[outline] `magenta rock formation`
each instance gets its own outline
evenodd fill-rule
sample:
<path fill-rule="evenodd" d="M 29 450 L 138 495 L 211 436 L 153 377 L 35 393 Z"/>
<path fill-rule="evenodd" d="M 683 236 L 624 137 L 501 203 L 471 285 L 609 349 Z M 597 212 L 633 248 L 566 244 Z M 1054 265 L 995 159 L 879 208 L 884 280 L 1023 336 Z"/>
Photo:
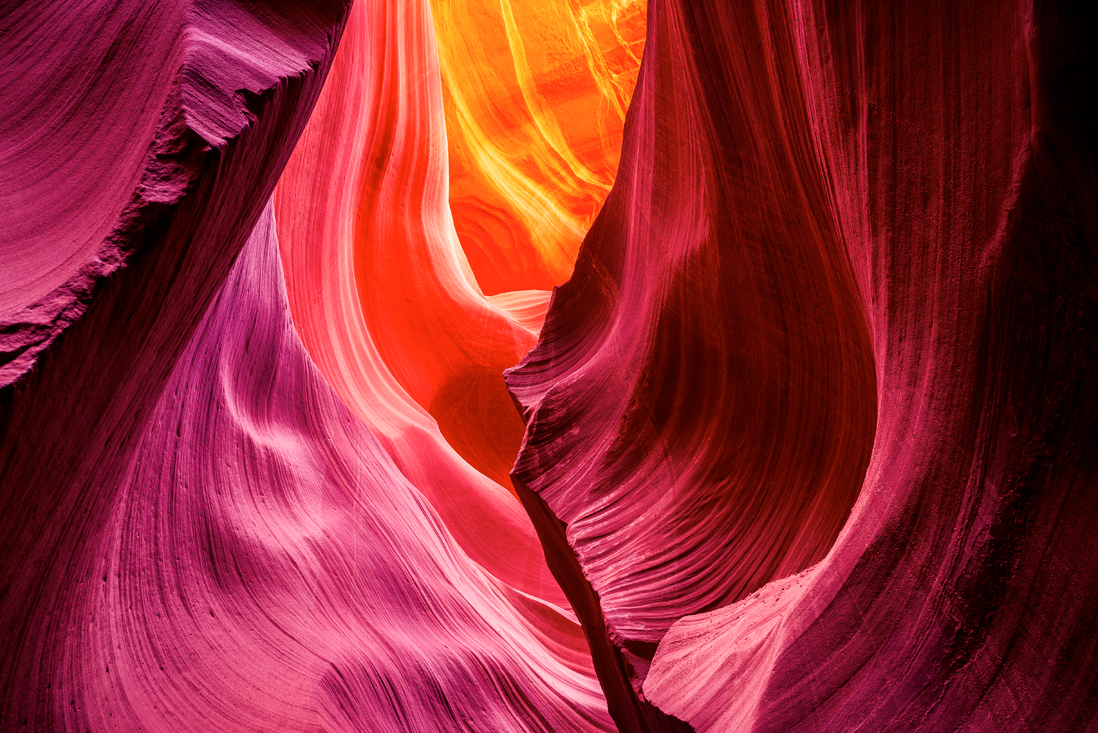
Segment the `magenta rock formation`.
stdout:
<path fill-rule="evenodd" d="M 614 182 L 573 263 L 561 253 L 552 270 L 573 274 L 552 291 L 500 288 L 517 264 L 488 262 L 508 245 L 479 239 L 474 262 L 493 279 L 484 295 L 451 214 L 447 116 L 472 136 L 489 87 L 515 91 L 484 116 L 515 139 L 461 138 L 460 201 L 508 201 L 527 217 L 516 247 L 540 248 L 535 212 L 582 184 L 514 142 L 563 136 L 520 128 L 567 114 L 575 162 L 613 137 L 572 117 L 602 104 L 589 38 L 634 48 L 613 23 L 640 34 L 637 5 L 570 0 L 565 12 L 522 15 L 522 0 L 447 9 L 447 0 L 55 0 L 0 5 L 0 488 L 0 731 L 344 731 L 828 733 L 1098 731 L 1098 53 L 1087 9 L 1065 1 L 648 0 L 643 53 Z M 474 65 L 484 53 L 446 20 L 501 29 L 521 71 L 509 87 Z M 537 207 L 476 167 L 487 150 L 509 155 L 538 187 Z M 524 45 L 516 18 L 573 19 Z M 613 79 L 631 78 L 627 53 Z"/>
<path fill-rule="evenodd" d="M 365 425 L 351 414 L 308 359 L 290 322 L 277 251 L 272 205 L 267 207 L 224 286 L 179 361 L 149 422 L 104 530 L 103 550 L 84 613 L 92 623 L 68 643 L 72 660 L 55 681 L 59 699 L 76 699 L 68 718 L 95 729 L 252 730 L 431 730 L 442 721 L 457 721 L 468 730 L 607 730 L 609 725 L 597 684 L 554 659 L 526 626 L 511 592 L 462 555 L 425 499 L 409 485 Z"/>
<path fill-rule="evenodd" d="M 539 345 L 509 377 L 511 390 L 525 409 L 528 432 L 513 475 L 533 516 L 553 514 L 536 523 L 547 542 L 571 548 L 579 564 L 557 568 L 566 591 L 574 583 L 594 614 L 585 618 L 590 637 L 606 633 L 611 646 L 591 644 L 613 709 L 638 693 L 660 640 L 677 619 L 736 602 L 769 581 L 804 569 L 823 558 L 848 516 L 869 458 L 876 410 L 870 340 L 838 226 L 829 214 L 824 175 L 814 156 L 788 28 L 767 28 L 747 3 L 739 13 L 718 3 L 711 18 L 690 19 L 684 4 L 658 3 L 650 7 L 646 54 L 629 114 L 617 183 L 588 235 L 571 280 L 555 292 Z M 774 63 L 768 75 L 745 71 Z M 625 676 L 632 686 L 607 681 Z"/>
<path fill-rule="evenodd" d="M 514 477 L 546 543 L 560 548 L 549 560 L 584 621 L 611 711 L 624 729 L 661 729 L 654 707 L 703 731 L 1084 730 L 1098 716 L 1098 549 L 1091 531 L 1096 517 L 1098 288 L 1095 267 L 1098 219 L 1092 53 L 1070 8 L 1049 4 L 719 2 L 669 0 L 650 4 L 647 50 L 630 110 L 618 180 L 582 249 L 572 281 L 556 290 L 539 345 L 508 378 L 529 425 Z"/>

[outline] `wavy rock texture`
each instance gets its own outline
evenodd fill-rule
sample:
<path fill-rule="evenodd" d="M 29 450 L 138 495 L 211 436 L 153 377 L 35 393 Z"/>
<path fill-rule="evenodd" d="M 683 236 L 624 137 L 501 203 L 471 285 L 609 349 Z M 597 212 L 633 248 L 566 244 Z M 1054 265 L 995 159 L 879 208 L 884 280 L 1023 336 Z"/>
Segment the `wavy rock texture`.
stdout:
<path fill-rule="evenodd" d="M 281 253 L 295 325 L 313 360 L 342 399 L 372 428 L 401 470 L 431 502 L 468 555 L 509 585 L 569 613 L 568 603 L 549 572 L 531 522 L 503 484 L 523 429 L 506 392 L 501 371 L 517 362 L 536 337 L 523 321 L 487 301 L 470 280 L 447 211 L 444 131 L 437 61 L 432 45 L 430 6 L 421 3 L 361 3 L 354 8 L 326 87 L 276 192 Z M 577 628 L 575 642 L 583 645 Z"/>
<path fill-rule="evenodd" d="M 316 97 L 341 30 L 345 8 L 339 3 L 300 8 L 231 3 L 134 3 L 18 7 L 5 16 L 5 62 L 17 81 L 3 90 L 14 114 L 4 114 L 5 195 L 22 197 L 2 214 L 18 222 L 56 221 L 56 229 L 26 231 L 17 246 L 6 238 L 5 276 L 15 307 L 4 333 L 21 351 L 7 375 L 24 375 L 0 395 L 0 628 L 5 629 L 0 680 L 0 728 L 75 729 L 89 712 L 60 682 L 93 648 L 80 637 L 94 623 L 121 622 L 121 609 L 93 618 L 88 611 L 102 574 L 108 516 L 123 499 L 128 468 L 141 459 L 137 444 L 189 339 L 253 227 Z M 58 231 L 66 232 L 47 261 L 32 244 Z M 43 20 L 56 16 L 66 31 Z"/>
<path fill-rule="evenodd" d="M 282 283 L 272 208 L 259 214 L 316 98 L 345 20 L 340 5 L 328 16 L 280 17 L 267 7 L 184 7 L 179 17 L 182 66 L 137 194 L 164 204 L 119 236 L 127 248 L 104 283 L 93 283 L 88 308 L 4 396 L 4 592 L 0 612 L 6 629 L 1 726 L 54 730 L 313 730 L 317 729 L 612 730 L 578 625 L 546 568 L 530 524 L 509 494 L 439 447 L 446 443 L 400 410 L 414 404 L 407 398 L 379 409 L 408 441 L 404 451 L 433 444 L 442 468 L 491 486 L 507 501 L 481 502 L 481 538 L 505 557 L 515 588 L 486 573 L 457 546 L 438 516 L 310 361 L 291 324 L 289 303 Z M 424 12 L 391 15 L 381 31 L 398 36 L 409 28 L 410 50 L 423 52 Z M 351 39 L 371 17 L 386 6 L 365 4 L 353 17 Z M 98 43 L 127 46 L 108 22 Z M 419 454 L 418 472 L 435 475 L 429 452 Z M 529 341 L 532 333 L 492 311 Z M 226 90 L 239 88 L 257 92 L 246 99 Z M 295 62 L 297 76 L 277 76 Z"/>
<path fill-rule="evenodd" d="M 92 292 L 138 248 L 139 235 L 175 205 L 218 150 L 253 122 L 260 102 L 256 98 L 284 80 L 307 75 L 329 51 L 340 3 L 323 3 L 308 9 L 287 6 L 253 7 L 246 3 L 174 2 L 116 4 L 20 4 L 5 11 L 3 57 L 14 78 L 0 93 L 0 105 L 6 111 L 0 124 L 0 269 L 0 386 L 9 384 L 32 367 L 38 354 L 86 310 Z M 273 164 L 262 169 L 274 181 L 281 166 Z M 285 113 L 306 118 L 308 105 Z M 276 135 L 293 130 L 292 125 L 282 124 Z"/>
<path fill-rule="evenodd" d="M 0 14 L 0 341 L 0 730 L 911 731 L 1076 731 L 1098 726 L 1098 544 L 1098 453 L 1098 165 L 1092 46 L 1081 9 L 1033 0 L 971 4 L 804 0 L 502 1 L 320 2 L 21 3 Z"/>
<path fill-rule="evenodd" d="M 657 1 L 650 5 L 645 58 L 629 114 L 618 181 L 585 241 L 571 281 L 556 291 L 539 345 L 507 379 L 527 418 L 528 431 L 513 477 L 588 632 L 611 710 L 622 729 L 664 728 L 651 704 L 700 730 L 1081 730 L 1094 724 L 1098 641 L 1092 631 L 1098 551 L 1086 532 L 1096 513 L 1094 364 L 1098 345 L 1095 114 L 1083 22 L 1065 7 L 991 2 L 979 9 L 948 4 L 768 2 L 737 3 Z"/>
<path fill-rule="evenodd" d="M 645 687 L 653 698 L 704 729 L 1081 730 L 1094 727 L 1098 641 L 1090 627 L 1098 605 L 1092 582 L 1098 575 L 1098 556 L 1090 528 L 1098 508 L 1094 369 L 1098 355 L 1098 281 L 1095 270 L 1098 199 L 1094 130 L 1098 120 L 1092 94 L 1093 47 L 1083 35 L 1084 21 L 1065 5 L 991 3 L 979 11 L 943 6 L 921 12 L 888 3 L 849 7 L 833 16 L 810 4 L 792 8 L 804 81 L 822 160 L 834 176 L 837 206 L 874 334 L 880 405 L 876 445 L 861 499 L 830 557 L 783 594 L 721 612 L 719 639 L 708 635 L 716 616 L 682 621 L 668 636 Z M 688 693 L 676 671 L 711 653 L 726 657 L 696 682 L 742 691 L 736 701 Z M 838 95 L 838 89 L 858 89 L 855 99 Z"/>
<path fill-rule="evenodd" d="M 614 180 L 622 138 L 622 125 L 637 75 L 644 38 L 645 0 L 572 0 L 546 3 L 535 0 L 474 1 L 432 0 L 446 107 L 446 125 L 450 171 L 450 207 L 462 246 L 482 291 L 493 295 L 516 290 L 549 289 L 569 278 L 581 240 L 598 212 Z"/>
<path fill-rule="evenodd" d="M 639 689 L 653 654 L 668 628 L 681 617 L 736 602 L 768 581 L 797 572 L 822 559 L 847 518 L 867 464 L 874 426 L 873 364 L 869 337 L 838 228 L 829 214 L 826 180 L 815 163 L 788 29 L 766 29 L 750 8 L 709 35 L 687 24 L 682 6 L 656 3 L 651 12 L 646 58 L 633 102 L 617 185 L 587 239 L 573 279 L 555 294 L 540 344 L 508 378 L 526 412 L 529 430 L 514 474 L 528 504 L 543 502 L 567 528 L 566 537 L 580 564 L 567 573 L 596 592 L 602 613 L 584 620 L 595 634 L 603 624 L 615 650 L 602 650 L 602 677 L 624 675 Z M 619 706 L 634 692 L 618 685 Z M 560 530 L 548 519 L 542 532 Z"/>
<path fill-rule="evenodd" d="M 67 665 L 53 683 L 61 700 L 75 700 L 65 720 L 72 729 L 269 730 L 606 730 L 609 725 L 600 690 L 590 674 L 569 669 L 546 652 L 543 642 L 527 629 L 520 597 L 484 573 L 459 550 L 421 494 L 409 485 L 367 427 L 349 411 L 308 358 L 293 328 L 281 277 L 272 207 L 267 208 L 230 276 L 173 372 L 136 451 L 103 532 L 103 544 L 83 616 L 91 621 L 69 640 Z"/>
<path fill-rule="evenodd" d="M 502 485 L 523 429 L 506 391 L 501 372 L 533 344 L 547 294 L 508 293 L 490 301 L 481 294 L 468 271 L 446 207 L 447 177 L 441 87 L 432 37 L 430 7 L 424 3 L 359 3 L 352 13 L 326 87 L 276 192 L 281 253 L 295 325 L 314 362 L 350 409 L 371 428 L 405 477 L 428 499 L 459 546 L 479 566 L 513 590 L 510 601 L 525 615 L 526 633 L 537 634 L 547 653 L 569 670 L 582 672 L 590 688 L 598 689 L 584 635 L 567 600 L 548 569 L 536 532 L 521 506 Z"/>
<path fill-rule="evenodd" d="M 4 131 L 4 155 L 18 154 L 26 139 L 50 142 L 3 167 L 5 176 L 23 176 L 26 185 L 40 187 L 44 216 L 65 226 L 69 202 L 74 212 L 96 211 L 96 228 L 71 227 L 76 238 L 48 262 L 59 268 L 41 276 L 24 272 L 9 282 L 36 283 L 16 295 L 44 319 L 27 327 L 18 312 L 5 332 L 28 354 L 48 342 L 31 371 L 5 389 L 0 400 L 0 568 L 0 628 L 4 628 L 0 707 L 4 728 L 24 722 L 39 730 L 64 729 L 68 716 L 81 714 L 58 687 L 58 676 L 89 647 L 79 645 L 73 630 L 88 628 L 89 595 L 101 573 L 105 521 L 120 495 L 126 469 L 136 458 L 136 444 L 188 340 L 253 227 L 315 99 L 341 28 L 342 5 L 314 5 L 308 11 L 231 3 L 166 3 L 139 2 L 54 8 L 69 31 L 61 33 L 44 21 L 50 8 L 21 6 L 5 17 L 5 62 L 19 81 L 4 90 L 19 114 L 4 116 L 5 126 L 22 121 L 26 135 Z M 35 221 L 40 195 L 4 210 L 4 216 Z M 120 171 L 110 162 L 114 148 L 143 162 Z M 10 267 L 29 267 L 36 254 L 24 239 L 19 251 L 32 250 Z M 116 129 L 111 124 L 119 105 L 132 118 Z M 30 113 L 41 103 L 51 112 L 40 121 Z M 132 70 L 156 67 L 157 72 L 145 79 Z M 64 200 L 50 192 L 67 189 Z"/>

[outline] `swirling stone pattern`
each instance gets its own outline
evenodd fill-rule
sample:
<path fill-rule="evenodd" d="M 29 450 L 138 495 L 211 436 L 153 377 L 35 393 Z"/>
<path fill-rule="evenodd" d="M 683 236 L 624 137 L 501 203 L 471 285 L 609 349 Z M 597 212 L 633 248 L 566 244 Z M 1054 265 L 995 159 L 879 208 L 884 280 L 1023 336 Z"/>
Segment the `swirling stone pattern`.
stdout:
<path fill-rule="evenodd" d="M 441 88 L 433 45 L 429 4 L 362 3 L 354 7 L 324 91 L 275 194 L 281 254 L 294 324 L 313 361 L 346 404 L 367 423 L 405 476 L 428 498 L 464 551 L 497 578 L 575 620 L 564 596 L 548 570 L 532 523 L 508 489 L 510 460 L 499 448 L 499 435 L 518 446 L 523 428 L 505 389 L 501 370 L 515 363 L 537 338 L 526 324 L 532 320 L 516 303 L 517 317 L 486 299 L 469 279 L 446 207 L 446 170 Z M 571 641 L 588 657 L 578 626 Z"/>
<path fill-rule="evenodd" d="M 686 10 L 672 3 L 652 6 L 644 64 L 633 100 L 617 184 L 587 238 L 572 281 L 557 290 L 538 346 L 508 378 L 513 392 L 525 408 L 529 429 L 513 476 L 567 526 L 567 540 L 601 604 L 600 619 L 615 649 L 603 678 L 621 669 L 638 690 L 656 649 L 670 625 L 683 616 L 736 602 L 772 579 L 788 576 L 822 559 L 845 521 L 868 462 L 875 419 L 873 365 L 869 336 L 839 231 L 829 215 L 825 185 L 808 144 L 807 114 L 796 89 L 795 62 L 787 33 L 739 18 L 703 31 L 686 24 Z M 773 64 L 770 74 L 741 74 L 735 64 L 752 68 Z"/>
<path fill-rule="evenodd" d="M 104 530 L 107 550 L 95 569 L 105 580 L 94 584 L 72 671 L 57 682 L 62 695 L 73 695 L 92 728 L 203 730 L 465 730 L 536 731 L 612 729 L 594 676 L 558 661 L 528 627 L 530 614 L 522 596 L 489 576 L 460 551 L 427 501 L 407 482 L 365 424 L 350 412 L 308 358 L 290 321 L 281 275 L 272 205 L 268 207 L 166 386 Z"/>
<path fill-rule="evenodd" d="M 645 33 L 645 0 L 474 0 L 467 2 L 432 0 L 445 104 L 450 173 L 450 207 L 459 239 L 481 289 L 491 295 L 512 291 L 547 290 L 569 278 L 580 243 L 613 184 L 621 144 L 623 123 L 638 71 Z"/>
<path fill-rule="evenodd" d="M 340 3 L 264 6 L 231 2 L 125 2 L 5 5 L 0 53 L 16 81 L 5 86 L 2 145 L 5 206 L 3 231 L 4 335 L 8 356 L 0 407 L 0 627 L 4 629 L 0 671 L 0 729 L 83 730 L 97 714 L 73 684 L 78 666 L 90 661 L 92 627 L 124 623 L 121 606 L 97 615 L 90 611 L 104 578 L 108 517 L 123 500 L 130 467 L 144 459 L 137 446 L 190 339 L 253 228 L 318 94 L 341 31 L 346 8 Z M 171 637 L 171 628 L 149 626 L 141 632 Z M 121 714 L 110 700 L 93 702 Z M 181 569 L 194 559 L 178 557 Z"/>
<path fill-rule="evenodd" d="M 1084 9 L 1057 2 L 902 3 L 891 0 L 570 0 L 559 2 L 127 0 L 4 4 L 0 19 L 0 401 L 0 731 L 429 731 L 1086 731 L 1098 726 L 1098 487 L 1098 156 L 1095 54 Z"/>
<path fill-rule="evenodd" d="M 3 480 L 6 523 L 4 619 L 9 621 L 3 683 L 3 725 L 64 730 L 206 730 L 425 729 L 541 731 L 613 729 L 578 625 L 549 575 L 529 521 L 507 491 L 463 465 L 507 499 L 495 513 L 485 510 L 482 543 L 498 543 L 521 558 L 523 545 L 492 519 L 520 515 L 529 557 L 513 566 L 514 588 L 482 569 L 456 544 L 443 522 L 366 426 L 324 380 L 299 341 L 282 281 L 272 203 L 259 215 L 316 99 L 346 19 L 342 5 L 326 16 L 283 17 L 284 32 L 312 41 L 295 58 L 282 35 L 266 39 L 251 25 L 279 21 L 270 7 L 239 8 L 240 18 L 197 6 L 185 10 L 183 36 L 213 55 L 210 68 L 182 68 L 178 99 L 150 157 L 151 177 L 174 193 L 147 230 L 130 231 L 132 259 L 119 265 L 83 315 L 8 392 Z M 392 14 L 380 3 L 356 7 L 348 32 L 379 32 L 409 39 L 410 53 L 424 53 L 429 13 Z M 264 60 L 263 39 L 280 63 L 301 61 L 296 77 L 261 76 L 247 64 Z M 247 96 L 229 92 L 250 80 L 274 85 Z M 242 51 L 229 43 L 233 31 L 246 30 Z M 371 26 L 379 11 L 395 24 Z M 418 425 L 405 419 L 404 432 L 416 435 Z M 421 454 L 420 474 L 435 468 Z M 89 431 L 76 439 L 61 427 Z M 80 383 L 103 378 L 93 391 Z"/>
<path fill-rule="evenodd" d="M 1098 638 L 1094 633 L 1098 550 L 1091 533 L 1096 507 L 1098 307 L 1094 246 L 1098 239 L 1093 52 L 1075 10 L 1055 3 L 953 4 L 733 2 L 651 2 L 645 56 L 626 126 L 620 174 L 585 242 L 571 281 L 555 292 L 539 344 L 507 378 L 529 424 L 513 477 L 546 543 L 556 543 L 550 562 L 581 613 L 613 714 L 634 729 L 666 725 L 644 717 L 652 705 L 702 731 L 967 730 L 1084 730 L 1095 724 Z"/>

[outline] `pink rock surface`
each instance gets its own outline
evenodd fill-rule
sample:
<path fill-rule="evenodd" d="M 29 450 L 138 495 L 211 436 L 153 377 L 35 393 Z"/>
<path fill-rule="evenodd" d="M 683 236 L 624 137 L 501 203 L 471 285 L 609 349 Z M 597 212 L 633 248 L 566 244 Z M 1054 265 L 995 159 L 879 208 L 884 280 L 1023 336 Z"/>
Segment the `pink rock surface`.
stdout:
<path fill-rule="evenodd" d="M 501 371 L 518 360 L 536 338 L 528 327 L 545 295 L 516 295 L 503 304 L 519 316 L 489 302 L 468 279 L 446 204 L 446 163 L 440 79 L 433 46 L 429 3 L 416 1 L 397 6 L 364 2 L 354 6 L 329 81 L 275 194 L 280 243 L 294 323 L 314 362 L 347 405 L 369 425 L 404 474 L 431 502 L 465 552 L 488 571 L 514 588 L 572 615 L 566 599 L 549 572 L 531 522 L 510 492 L 468 463 L 447 439 L 456 435 L 475 445 L 491 446 L 496 420 L 517 431 L 515 449 L 523 428 L 506 393 Z M 578 627 L 573 635 L 580 654 L 587 655 Z M 462 426 L 479 420 L 484 423 L 463 434 Z M 503 481 L 507 471 L 500 463 L 493 473 Z"/>
<path fill-rule="evenodd" d="M 66 642 L 64 663 L 51 680 L 69 729 L 132 730 L 606 730 L 610 725 L 594 677 L 561 664 L 527 626 L 521 597 L 482 571 L 461 552 L 423 496 L 410 485 L 366 426 L 349 411 L 308 358 L 290 322 L 279 262 L 273 215 L 270 205 L 169 380 L 143 434 L 100 537 L 87 599 L 72 615 L 88 620 Z"/>
<path fill-rule="evenodd" d="M 664 634 L 678 618 L 736 602 L 767 582 L 807 568 L 824 557 L 854 504 L 872 444 L 876 405 L 870 339 L 839 229 L 828 208 L 827 178 L 816 164 L 788 27 L 768 28 L 749 4 L 723 8 L 707 29 L 687 16 L 704 8 L 656 1 L 650 8 L 646 52 L 627 124 L 618 180 L 585 243 L 572 280 L 556 290 L 539 345 L 507 379 L 528 420 L 527 434 L 513 476 L 560 520 L 579 565 L 558 571 L 592 587 L 602 612 L 584 620 L 590 635 L 606 634 L 613 647 L 595 653 L 603 681 L 620 676 L 632 683 L 607 694 L 620 724 Z M 539 529 L 556 532 L 556 523 L 548 519 Z"/>
<path fill-rule="evenodd" d="M 1092 622 L 1098 611 L 1098 554 L 1091 530 L 1098 507 L 1094 369 L 1098 355 L 1098 286 L 1094 271 L 1098 205 L 1092 88 L 1093 49 L 1073 8 L 1037 3 L 989 3 L 981 8 L 868 3 L 834 13 L 806 2 L 789 7 L 819 157 L 835 183 L 836 219 L 842 224 L 874 338 L 880 413 L 875 448 L 858 505 L 827 559 L 786 588 L 671 627 L 644 688 L 657 703 L 694 723 L 696 730 L 1082 730 L 1094 727 L 1098 644 Z M 701 672 L 685 685 L 683 669 Z"/>
<path fill-rule="evenodd" d="M 0 49 L 14 82 L 5 85 L 2 141 L 3 217 L 4 350 L 9 353 L 0 403 L 0 627 L 4 629 L 0 671 L 0 729 L 24 725 L 36 730 L 65 730 L 76 704 L 59 691 L 59 674 L 88 648 L 76 639 L 93 621 L 85 612 L 106 553 L 104 527 L 122 493 L 128 467 L 141 458 L 136 448 L 173 369 L 255 224 L 315 100 L 342 28 L 345 9 L 341 3 L 269 7 L 238 3 L 6 4 Z"/>
<path fill-rule="evenodd" d="M 531 523 L 509 492 L 465 464 L 378 358 L 376 371 L 352 374 L 367 391 L 345 401 L 326 381 L 298 340 L 281 274 L 272 203 L 259 215 L 319 92 L 345 18 L 273 17 L 269 8 L 184 8 L 184 57 L 210 55 L 209 66 L 179 66 L 177 83 L 134 198 L 155 190 L 159 206 L 118 224 L 119 256 L 84 293 L 70 325 L 6 391 L 3 406 L 4 591 L 0 604 L 5 629 L 0 726 L 53 730 L 613 730 L 580 628 L 547 569 Z M 362 3 L 352 20 L 345 52 L 370 44 L 369 14 L 387 7 Z M 546 297 L 525 293 L 507 302 L 533 330 Z M 469 289 L 476 305 L 532 344 L 533 332 Z M 471 558 L 409 478 L 418 479 L 489 572 Z M 420 11 L 379 30 L 397 35 L 426 17 Z M 294 281 L 302 292 L 312 271 L 298 266 Z M 368 128 L 378 120 L 354 111 L 347 118 Z M 264 36 L 256 23 L 269 23 L 283 35 Z M 351 410 L 366 403 L 370 427 Z M 99 43 L 126 45 L 105 32 Z M 299 37 L 303 51 L 280 41 Z M 495 377 L 506 400 L 500 365 Z M 410 51 L 424 53 L 421 36 Z"/>
<path fill-rule="evenodd" d="M 515 477 L 543 535 L 559 547 L 550 560 L 586 624 L 612 713 L 637 729 L 667 725 L 646 716 L 652 705 L 701 731 L 1084 730 L 1095 725 L 1098 553 L 1091 530 L 1096 513 L 1098 286 L 1094 270 L 1098 204 L 1090 46 L 1072 9 L 1045 3 L 950 4 L 770 2 L 665 2 L 651 3 L 646 54 L 627 124 L 619 180 L 584 245 L 572 281 L 556 291 L 539 345 L 508 378 L 529 422 Z M 812 508 L 798 517 L 795 498 Z"/>
<path fill-rule="evenodd" d="M 1061 2 L 902 3 L 891 0 L 650 0 L 643 66 L 626 121 L 618 179 L 583 245 L 571 280 L 553 292 L 478 288 L 449 214 L 444 100 L 430 2 L 121 1 L 0 6 L 0 532 L 0 731 L 420 730 L 437 731 L 1086 731 L 1098 726 L 1098 449 L 1098 122 L 1088 17 Z"/>
<path fill-rule="evenodd" d="M 326 2 L 303 8 L 288 4 L 261 7 L 237 2 L 169 0 L 152 3 L 15 3 L 0 11 L 3 34 L 0 58 L 12 76 L 0 91 L 0 287 L 0 386 L 10 384 L 33 365 L 37 355 L 87 309 L 92 293 L 140 247 L 139 236 L 179 200 L 217 150 L 255 121 L 256 95 L 273 90 L 280 81 L 309 75 L 335 42 L 342 2 Z M 294 110 L 305 120 L 309 106 Z M 268 166 L 275 179 L 282 165 Z M 289 152 L 276 145 L 280 158 Z"/>

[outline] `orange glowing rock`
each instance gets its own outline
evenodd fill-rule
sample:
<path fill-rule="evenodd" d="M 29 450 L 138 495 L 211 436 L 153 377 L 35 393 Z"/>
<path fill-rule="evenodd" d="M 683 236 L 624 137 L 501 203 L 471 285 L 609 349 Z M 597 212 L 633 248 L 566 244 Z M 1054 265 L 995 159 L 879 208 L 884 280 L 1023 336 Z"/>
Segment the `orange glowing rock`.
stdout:
<path fill-rule="evenodd" d="M 379 3 L 354 5 L 324 90 L 275 192 L 279 244 L 294 325 L 315 364 L 349 408 L 371 428 L 403 474 L 429 500 L 465 553 L 508 586 L 569 613 L 564 595 L 551 576 L 530 520 L 513 496 L 507 475 L 524 428 L 505 390 L 502 373 L 533 345 L 547 302 L 547 293 L 515 293 L 487 299 L 474 286 L 446 211 L 446 176 L 442 97 L 426 0 L 397 8 Z M 578 648 L 585 646 L 577 625 L 572 640 Z"/>
<path fill-rule="evenodd" d="M 616 174 L 625 114 L 636 79 L 644 42 L 646 0 L 570 0 L 556 4 L 532 0 L 472 0 L 458 4 L 450 0 L 431 0 L 443 83 L 450 174 L 450 202 L 455 227 L 470 265 L 483 292 L 494 295 L 508 290 L 547 289 L 568 279 L 581 241 L 601 206 Z"/>

